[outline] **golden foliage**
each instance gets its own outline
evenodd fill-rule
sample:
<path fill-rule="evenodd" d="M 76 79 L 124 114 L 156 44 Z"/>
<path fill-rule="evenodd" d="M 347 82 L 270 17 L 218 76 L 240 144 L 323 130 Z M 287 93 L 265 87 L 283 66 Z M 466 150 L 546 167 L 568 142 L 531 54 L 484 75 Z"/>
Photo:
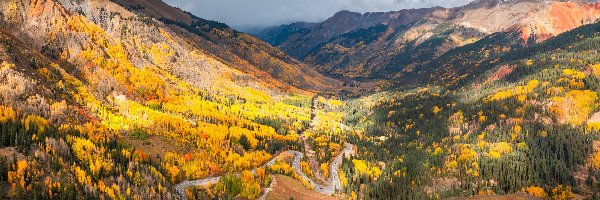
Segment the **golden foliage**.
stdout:
<path fill-rule="evenodd" d="M 358 172 L 369 176 L 372 178 L 378 178 L 381 174 L 382 173 L 378 166 L 374 165 L 371 164 L 363 160 L 353 159 L 352 162 L 355 168 Z"/>
<path fill-rule="evenodd" d="M 340 180 L 341 186 L 343 187 L 347 185 L 348 184 L 348 180 L 346 176 L 346 175 L 343 170 L 338 170 L 338 176 Z"/>
<path fill-rule="evenodd" d="M 42 132 L 43 132 L 48 125 L 49 125 L 48 121 L 44 118 L 36 115 L 28 115 L 23 121 L 23 122 L 25 125 L 25 129 L 28 130 L 32 129 L 33 127 L 30 126 L 35 126 L 36 129 Z"/>
<path fill-rule="evenodd" d="M 433 113 L 436 114 L 441 111 L 442 111 L 442 108 L 438 107 L 439 106 L 434 106 L 433 109 Z"/>
<path fill-rule="evenodd" d="M 544 190 L 543 188 L 532 186 L 531 186 L 526 189 L 526 191 L 527 193 L 533 196 L 544 199 L 548 198 L 548 196 Z"/>
<path fill-rule="evenodd" d="M 230 171 L 238 171 L 246 169 L 249 169 L 257 167 L 261 165 L 272 158 L 273 157 L 269 154 L 263 151 L 259 151 L 257 152 L 253 152 L 247 153 L 242 156 L 238 154 L 234 153 L 230 153 L 228 157 L 226 159 L 227 164 L 226 165 Z"/>
<path fill-rule="evenodd" d="M 440 147 L 436 147 L 433 153 L 433 155 L 440 155 L 444 153 L 443 149 Z"/>
<path fill-rule="evenodd" d="M 72 151 L 77 159 L 84 165 L 88 165 L 88 167 L 93 176 L 98 176 L 102 174 L 107 174 L 111 172 L 114 164 L 113 162 L 103 157 L 104 152 L 104 148 L 99 148 L 93 143 L 90 140 L 74 136 L 67 135 L 67 142 L 71 144 Z"/>
<path fill-rule="evenodd" d="M 550 106 L 550 111 L 554 114 L 560 123 L 575 125 L 580 125 L 587 120 L 592 111 L 595 109 L 598 96 L 596 92 L 588 90 L 572 90 L 563 96 L 559 97 L 554 97 L 551 99 L 554 105 Z"/>
<path fill-rule="evenodd" d="M 0 105 L 0 122 L 6 122 L 4 121 L 14 120 L 16 116 L 15 113 L 15 112 L 12 107 L 8 106 L 4 106 Z"/>
<path fill-rule="evenodd" d="M 313 177 L 314 176 L 313 172 L 310 168 L 310 166 L 308 162 L 302 161 L 300 164 L 301 168 L 304 173 L 305 174 L 310 177 Z"/>
<path fill-rule="evenodd" d="M 595 65 L 590 65 L 590 69 L 591 68 L 594 75 L 596 76 L 600 76 L 600 64 L 593 64 Z"/>
<path fill-rule="evenodd" d="M 4 14 L 7 19 L 7 21 L 14 24 L 16 23 L 20 23 L 21 18 L 20 7 L 19 1 L 11 1 L 8 5 L 6 10 Z"/>
<path fill-rule="evenodd" d="M 162 44 L 153 44 L 149 51 L 149 55 L 153 62 L 158 65 L 165 65 L 169 59 L 171 57 L 175 54 L 174 50 L 169 46 L 165 43 L 160 43 Z"/>
<path fill-rule="evenodd" d="M 276 162 L 276 163 L 272 165 L 267 168 L 269 172 L 282 174 L 287 175 L 295 175 L 294 167 L 293 169 L 292 166 L 287 163 L 283 162 Z"/>
<path fill-rule="evenodd" d="M 494 158 L 498 158 L 503 154 L 510 153 L 512 150 L 512 148 L 510 144 L 505 142 L 501 142 L 501 143 L 494 144 L 490 149 L 489 153 L 490 157 Z"/>
<path fill-rule="evenodd" d="M 539 85 L 539 81 L 534 79 L 535 80 L 531 80 L 524 86 L 518 86 L 513 89 L 509 89 L 502 91 L 499 92 L 485 99 L 487 101 L 497 101 L 506 99 L 514 96 L 525 95 L 532 93 L 538 86 Z"/>
<path fill-rule="evenodd" d="M 329 166 L 328 163 L 321 163 L 320 168 L 323 173 L 324 177 L 327 178 L 328 178 L 330 174 L 329 170 Z"/>
<path fill-rule="evenodd" d="M 26 187 L 25 186 L 26 171 L 28 167 L 27 161 L 23 160 L 20 160 L 16 162 L 16 164 L 15 171 L 9 171 L 8 174 L 8 182 L 12 184 L 13 189 L 18 185 L 22 188 Z"/>
<path fill-rule="evenodd" d="M 596 151 L 593 156 L 591 160 L 591 164 L 592 168 L 596 169 L 596 170 L 600 169 L 600 151 Z"/>
<path fill-rule="evenodd" d="M 580 80 L 585 79 L 586 76 L 585 73 L 576 70 L 570 69 L 564 69 L 563 72 L 564 75 L 570 77 L 574 79 Z"/>
<path fill-rule="evenodd" d="M 600 122 L 591 122 L 587 124 L 587 129 L 590 130 L 596 131 L 600 131 Z"/>
<path fill-rule="evenodd" d="M 240 194 L 239 194 L 241 198 L 248 199 L 257 199 L 259 196 L 261 192 L 261 188 L 259 182 L 260 181 L 255 180 L 255 178 L 253 174 L 249 171 L 245 169 L 242 173 L 242 190 Z"/>
<path fill-rule="evenodd" d="M 551 199 L 554 200 L 566 200 L 573 199 L 575 196 L 571 189 L 571 188 L 572 187 L 568 186 L 559 185 L 553 189 L 552 190 L 552 195 Z"/>

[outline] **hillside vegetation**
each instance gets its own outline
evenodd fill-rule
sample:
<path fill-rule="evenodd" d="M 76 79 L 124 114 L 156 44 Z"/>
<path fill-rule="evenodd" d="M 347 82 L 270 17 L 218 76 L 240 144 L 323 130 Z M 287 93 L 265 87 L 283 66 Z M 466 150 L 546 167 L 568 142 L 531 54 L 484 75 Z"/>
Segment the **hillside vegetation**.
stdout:
<path fill-rule="evenodd" d="M 346 113 L 348 124 L 353 124 L 360 131 L 348 139 L 357 145 L 359 156 L 344 161 L 345 174 L 353 174 L 344 190 L 346 194 L 362 199 L 395 199 L 400 196 L 404 199 L 433 199 L 463 196 L 524 192 L 541 198 L 564 199 L 574 198 L 575 194 L 596 199 L 598 187 L 597 145 L 593 145 L 598 138 L 599 129 L 597 116 L 599 80 L 598 65 L 600 57 L 598 53 L 600 24 L 592 24 L 575 29 L 536 45 L 509 51 L 488 53 L 480 50 L 479 46 L 495 46 L 505 44 L 503 40 L 485 40 L 466 46 L 447 56 L 453 58 L 443 66 L 463 74 L 450 75 L 430 85 L 410 89 L 380 93 L 350 101 Z"/>
<path fill-rule="evenodd" d="M 453 50 L 478 41 L 498 33 L 514 33 L 515 37 L 510 41 L 521 46 L 537 43 L 579 26 L 595 22 L 600 14 L 599 3 L 580 1 L 559 1 L 525 0 L 513 1 L 479 0 L 457 8 L 444 8 L 440 7 L 402 10 L 398 11 L 358 13 L 346 11 L 341 11 L 325 21 L 316 24 L 296 23 L 268 29 L 256 35 L 266 41 L 298 59 L 315 66 L 320 72 L 344 79 L 363 80 L 374 80 L 405 79 L 409 83 L 419 78 L 425 78 L 429 75 L 416 68 L 439 68 L 432 61 Z"/>
<path fill-rule="evenodd" d="M 310 99 L 315 90 L 334 88 L 338 82 L 321 75 L 256 39 L 225 27 L 211 27 L 214 23 L 191 16 L 195 24 L 186 25 L 143 13 L 132 12 L 110 1 L 94 1 L 23 0 L 0 2 L 0 53 L 1 57 L 0 86 L 0 135 L 2 147 L 17 147 L 19 158 L 9 155 L 0 161 L 1 197 L 15 199 L 172 199 L 181 197 L 173 192 L 171 186 L 183 180 L 195 179 L 252 169 L 271 159 L 276 152 L 287 149 L 299 149 L 299 134 L 308 127 L 310 120 Z M 253 198 L 266 183 L 264 176 L 251 181 L 244 179 L 244 186 L 248 190 L 242 197 Z M 185 29 L 202 25 L 197 23 L 208 23 L 202 30 Z M 154 146 L 170 148 L 151 151 L 158 154 L 147 154 Z M 222 39 L 207 39 L 202 37 L 213 37 Z"/>
<path fill-rule="evenodd" d="M 433 8 L 362 14 L 343 11 L 323 23 L 298 23 L 267 31 L 266 41 L 278 44 L 281 51 L 251 36 L 214 21 L 205 20 L 156 0 L 0 0 L 0 199 L 258 199 L 265 197 L 319 198 L 325 196 L 342 199 L 441 199 L 479 196 L 474 198 L 527 197 L 549 199 L 597 198 L 600 187 L 600 111 L 598 106 L 600 85 L 600 29 L 598 3 L 529 0 L 519 1 L 479 0 L 459 8 Z M 322 75 L 318 71 L 337 76 L 341 81 Z M 493 20 L 508 16 L 508 21 Z"/>

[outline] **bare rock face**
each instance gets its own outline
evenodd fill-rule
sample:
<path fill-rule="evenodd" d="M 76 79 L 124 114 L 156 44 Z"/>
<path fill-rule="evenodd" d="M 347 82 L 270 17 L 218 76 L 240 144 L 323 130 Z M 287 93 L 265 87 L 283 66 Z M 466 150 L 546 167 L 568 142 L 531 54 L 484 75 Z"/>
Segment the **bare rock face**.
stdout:
<path fill-rule="evenodd" d="M 271 43 L 296 58 L 316 66 L 319 71 L 338 77 L 358 79 L 386 79 L 398 76 L 397 73 L 413 71 L 416 67 L 425 65 L 451 50 L 473 43 L 497 33 L 517 33 L 521 46 L 537 43 L 585 24 L 596 22 L 600 16 L 599 9 L 600 3 L 591 3 L 580 1 L 567 2 L 563 1 L 517 0 L 478 0 L 464 6 L 456 8 L 440 8 L 414 9 L 380 13 L 354 13 L 347 11 L 342 11 L 321 23 L 308 26 L 291 33 L 281 34 L 287 36 L 287 39 L 278 38 L 277 43 Z M 257 35 L 262 38 L 266 38 L 265 33 L 278 34 L 271 29 Z"/>
<path fill-rule="evenodd" d="M 474 6 L 475 4 L 470 4 L 464 7 L 461 11 L 461 17 L 454 19 L 455 22 L 462 23 L 473 27 L 486 33 L 510 31 L 516 31 L 521 33 L 521 37 L 525 42 L 529 42 L 530 38 L 535 40 L 531 42 L 540 42 L 557 35 L 585 24 L 596 22 L 600 15 L 597 3 L 551 1 L 542 1 L 530 0 L 528 1 L 519 1 L 497 2 L 494 4 L 488 4 L 488 6 Z M 482 2 L 490 2 L 488 1 L 479 1 Z"/>

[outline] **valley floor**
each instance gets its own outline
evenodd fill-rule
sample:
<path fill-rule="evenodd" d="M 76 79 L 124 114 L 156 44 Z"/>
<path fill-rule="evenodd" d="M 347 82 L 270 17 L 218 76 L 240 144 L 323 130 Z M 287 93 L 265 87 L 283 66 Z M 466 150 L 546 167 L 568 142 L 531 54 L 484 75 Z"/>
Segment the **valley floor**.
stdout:
<path fill-rule="evenodd" d="M 274 200 L 289 199 L 291 198 L 299 200 L 314 200 L 318 199 L 327 200 L 333 200 L 337 198 L 329 196 L 324 195 L 314 191 L 307 188 L 299 181 L 288 176 L 282 175 L 274 175 L 273 183 L 272 187 L 272 191 L 269 192 L 266 198 L 268 200 Z"/>

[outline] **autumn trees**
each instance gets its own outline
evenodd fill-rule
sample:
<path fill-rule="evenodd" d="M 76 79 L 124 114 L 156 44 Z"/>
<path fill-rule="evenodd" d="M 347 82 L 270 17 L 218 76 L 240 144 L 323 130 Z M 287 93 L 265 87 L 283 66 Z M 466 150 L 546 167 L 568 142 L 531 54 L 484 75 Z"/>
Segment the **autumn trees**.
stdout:
<path fill-rule="evenodd" d="M 345 121 L 353 125 L 359 132 L 348 137 L 348 141 L 357 144 L 359 154 L 354 159 L 378 164 L 382 172 L 379 181 L 358 173 L 366 174 L 362 163 L 346 161 L 343 166 L 345 173 L 355 175 L 347 177 L 349 184 L 343 189 L 348 195 L 369 198 L 383 198 L 403 194 L 421 198 L 442 198 L 454 196 L 469 196 L 477 194 L 506 194 L 524 190 L 534 195 L 549 198 L 569 198 L 573 191 L 585 181 L 574 177 L 576 173 L 589 173 L 587 182 L 597 188 L 597 169 L 587 172 L 578 172 L 581 166 L 595 166 L 597 156 L 592 150 L 591 141 L 597 139 L 598 129 L 593 116 L 598 110 L 597 91 L 600 85 L 594 68 L 597 61 L 595 50 L 585 51 L 579 54 L 560 49 L 517 60 L 507 60 L 489 65 L 487 69 L 463 82 L 456 82 L 441 86 L 435 84 L 403 91 L 390 91 L 347 102 L 351 107 L 345 114 Z M 489 75 L 506 65 L 514 66 L 514 71 L 497 80 L 490 80 Z M 583 195 L 591 196 L 593 194 L 579 191 Z M 586 42 L 585 48 L 595 45 Z M 413 166 L 423 166 L 416 170 Z"/>
<path fill-rule="evenodd" d="M 550 107 L 550 111 L 554 113 L 559 123 L 562 123 L 574 125 L 580 125 L 586 121 L 592 113 L 597 107 L 598 94 L 596 92 L 588 90 L 572 90 L 563 96 L 556 97 L 552 98 L 554 105 Z"/>
<path fill-rule="evenodd" d="M 140 153 L 128 146 L 117 141 L 117 138 L 106 129 L 98 128 L 88 124 L 85 128 L 77 126 L 68 126 L 56 127 L 50 124 L 43 118 L 29 115 L 19 122 L 18 118 L 0 123 L 1 130 L 11 130 L 10 133 L 17 133 L 16 138 L 12 135 L 0 130 L 2 138 L 9 138 L 6 143 L 2 142 L 3 147 L 16 145 L 24 153 L 32 151 L 35 156 L 15 157 L 0 159 L 0 174 L 8 174 L 1 180 L 7 181 L 12 188 L 6 195 L 11 198 L 74 198 L 78 195 L 89 197 L 98 197 L 103 196 L 110 199 L 142 197 L 140 191 L 153 191 L 144 195 L 146 196 L 169 195 L 164 187 L 168 184 L 162 177 L 162 172 L 152 167 L 147 158 Z M 150 186 L 142 183 L 141 180 L 154 182 L 155 186 Z M 3 111 L 5 117 L 7 112 L 6 106 Z M 137 173 L 132 173 L 131 169 L 135 169 Z M 34 144 L 37 148 L 30 148 Z M 16 116 L 21 116 L 17 112 Z"/>
<path fill-rule="evenodd" d="M 249 170 L 261 165 L 284 149 L 299 149 L 299 134 L 310 125 L 310 101 L 308 97 L 280 91 L 250 75 L 243 73 L 195 48 L 164 27 L 157 26 L 149 18 L 125 17 L 117 13 L 103 16 L 120 22 L 119 27 L 108 31 L 104 24 L 75 12 L 59 15 L 43 25 L 48 25 L 48 42 L 61 47 L 52 52 L 53 59 L 32 55 L 30 66 L 21 66 L 6 62 L 1 64 L 0 81 L 1 101 L 0 120 L 2 127 L 0 138 L 2 146 L 17 146 L 21 152 L 31 151 L 32 146 L 40 146 L 56 168 L 41 170 L 56 172 L 60 168 L 66 169 L 74 186 L 78 193 L 115 198 L 141 197 L 139 192 L 146 185 L 152 185 L 152 192 L 143 197 L 170 196 L 169 186 L 180 181 Z M 158 158 L 149 159 L 147 154 L 120 141 L 124 135 L 139 141 L 158 136 L 167 142 L 179 145 L 183 151 L 168 152 Z M 35 109 L 28 110 L 16 104 L 17 100 L 8 95 L 22 96 L 34 84 L 41 91 L 52 91 L 46 96 L 29 96 L 22 100 Z M 45 185 L 54 196 L 57 188 L 72 187 L 62 182 L 49 179 Z M 256 184 L 250 184 L 243 196 L 251 198 L 256 197 Z M 30 71 L 37 82 L 30 80 L 29 74 L 18 74 L 16 69 Z M 13 116 L 12 106 L 27 114 Z M 132 31 L 131 26 L 146 29 L 149 33 Z M 45 112 L 37 111 L 37 105 L 44 105 Z M 51 9 L 65 10 L 58 4 Z M 55 41 L 70 41 L 63 46 Z M 245 182 L 254 182 L 246 175 Z M 49 12 L 37 13 L 44 16 Z"/>
<path fill-rule="evenodd" d="M 290 95 L 269 90 L 263 85 L 237 84 L 234 79 L 241 75 L 231 69 L 218 83 L 223 83 L 225 87 L 207 88 L 193 83 L 170 68 L 175 48 L 171 40 L 153 45 L 144 45 L 135 37 L 120 41 L 113 38 L 98 25 L 82 16 L 61 16 L 54 21 L 56 28 L 64 28 L 63 32 L 84 38 L 80 49 L 65 49 L 61 58 L 77 60 L 76 67 L 66 63 L 60 65 L 36 55 L 29 67 L 3 62 L 0 69 L 0 91 L 0 147 L 15 147 L 29 158 L 34 154 L 36 159 L 25 160 L 28 164 L 27 170 L 33 170 L 37 173 L 53 173 L 49 179 L 40 180 L 38 186 L 25 185 L 25 191 L 30 191 L 34 188 L 49 192 L 42 194 L 52 196 L 63 195 L 56 191 L 70 191 L 67 196 L 80 195 L 113 199 L 126 198 L 153 198 L 171 196 L 170 185 L 186 179 L 194 179 L 252 169 L 265 163 L 275 154 L 286 149 L 299 149 L 299 133 L 308 126 L 310 119 L 310 104 L 307 96 L 299 95 Z M 181 145 L 184 152 L 168 152 L 160 158 L 152 159 L 138 148 L 129 146 L 120 140 L 124 136 L 130 136 L 138 140 L 145 140 L 151 136 L 159 136 L 169 142 Z M 139 66 L 131 52 L 140 50 L 149 56 L 143 66 Z M 243 196 L 251 198 L 256 196 L 256 184 L 251 184 Z M 36 68 L 30 71 L 37 81 L 32 81 L 29 74 L 17 73 L 28 67 Z M 24 192 L 10 197 L 33 197 Z M 169 32 L 163 30 L 161 37 L 169 38 Z M 30 95 L 35 90 L 51 92 Z M 209 59 L 210 64 L 225 65 Z M 141 45 L 129 50 L 131 44 Z M 260 181 L 260 185 L 264 185 L 264 175 Z M 194 56 L 203 57 L 197 51 Z M 62 176 L 68 177 L 63 180 L 57 180 Z M 143 194 L 142 190 L 152 191 Z M 37 149 L 43 153 L 36 154 Z"/>

